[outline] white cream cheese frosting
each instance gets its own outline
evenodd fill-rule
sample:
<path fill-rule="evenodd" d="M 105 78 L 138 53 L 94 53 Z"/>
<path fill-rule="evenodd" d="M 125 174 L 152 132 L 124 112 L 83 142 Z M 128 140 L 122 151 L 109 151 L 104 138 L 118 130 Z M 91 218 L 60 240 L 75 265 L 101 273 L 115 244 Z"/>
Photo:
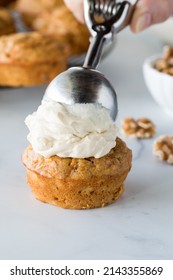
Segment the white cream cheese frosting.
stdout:
<path fill-rule="evenodd" d="M 111 118 L 108 111 L 100 105 L 92 104 L 78 104 L 70 105 L 59 103 L 55 101 L 42 101 L 42 104 L 38 107 L 37 111 L 27 117 L 25 122 L 28 127 L 30 132 L 27 138 L 31 144 L 35 152 L 47 158 L 56 155 L 62 157 L 85 158 L 92 157 L 99 158 L 109 153 L 109 152 L 116 144 L 117 129 L 115 123 Z"/>

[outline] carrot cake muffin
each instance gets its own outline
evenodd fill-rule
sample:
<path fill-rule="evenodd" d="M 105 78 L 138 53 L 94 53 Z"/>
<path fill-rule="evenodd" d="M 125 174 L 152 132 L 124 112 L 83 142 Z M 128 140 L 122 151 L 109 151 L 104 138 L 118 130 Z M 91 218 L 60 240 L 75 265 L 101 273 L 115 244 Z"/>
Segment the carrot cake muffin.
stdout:
<path fill-rule="evenodd" d="M 0 0 L 0 6 L 5 6 L 11 3 L 12 2 L 14 2 L 14 0 Z"/>
<path fill-rule="evenodd" d="M 0 36 L 3 35 L 13 33 L 15 33 L 15 24 L 13 19 L 9 10 L 4 8 L 0 8 Z"/>
<path fill-rule="evenodd" d="M 33 19 L 42 12 L 45 11 L 50 11 L 55 8 L 60 6 L 63 4 L 63 0 L 17 0 L 15 7 L 15 9 L 21 13 L 23 17 L 24 21 L 30 25 L 31 24 Z"/>
<path fill-rule="evenodd" d="M 43 84 L 48 83 L 53 79 L 56 75 L 65 70 L 66 66 L 67 60 L 65 55 L 63 46 L 59 43 L 46 36 L 40 34 L 36 32 L 32 32 L 28 33 L 18 33 L 6 36 L 0 36 L 0 85 L 7 86 L 30 86 Z"/>
<path fill-rule="evenodd" d="M 78 209 L 86 209 L 105 206 L 112 203 L 120 197 L 124 190 L 124 182 L 131 167 L 132 154 L 123 141 L 117 137 L 117 130 L 115 125 L 106 109 L 100 105 L 90 104 L 83 104 L 67 105 L 52 101 L 43 101 L 42 104 L 34 114 L 30 115 L 26 118 L 26 123 L 30 131 L 28 138 L 31 145 L 27 147 L 23 154 L 23 162 L 27 170 L 27 181 L 36 197 L 40 201 L 59 206 L 63 208 Z"/>
<path fill-rule="evenodd" d="M 89 32 L 86 26 L 87 25 L 82 24 L 76 20 L 76 19 L 69 9 L 64 5 L 60 7 L 55 9 L 50 13 L 51 12 L 46 12 L 41 14 L 33 21 L 32 28 L 44 34 L 47 34 L 52 36 L 65 43 L 70 46 L 69 52 L 69 56 L 70 55 L 80 54 L 85 53 L 89 45 Z"/>

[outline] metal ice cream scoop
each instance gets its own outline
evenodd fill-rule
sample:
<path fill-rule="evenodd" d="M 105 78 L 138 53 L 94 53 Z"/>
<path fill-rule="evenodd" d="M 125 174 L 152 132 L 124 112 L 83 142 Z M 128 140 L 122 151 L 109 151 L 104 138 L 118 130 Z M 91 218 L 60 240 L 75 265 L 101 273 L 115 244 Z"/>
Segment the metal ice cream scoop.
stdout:
<path fill-rule="evenodd" d="M 129 0 L 130 1 L 102 0 L 84 0 L 84 14 L 86 23 L 91 34 L 91 42 L 84 62 L 83 67 L 72 67 L 54 78 L 47 88 L 44 97 L 47 100 L 52 100 L 67 104 L 82 103 L 98 103 L 108 109 L 113 120 L 116 119 L 118 109 L 116 92 L 109 81 L 103 74 L 96 70 L 102 51 L 104 43 L 111 43 L 113 39 L 113 34 L 118 32 L 129 24 L 135 5 L 137 1 Z"/>

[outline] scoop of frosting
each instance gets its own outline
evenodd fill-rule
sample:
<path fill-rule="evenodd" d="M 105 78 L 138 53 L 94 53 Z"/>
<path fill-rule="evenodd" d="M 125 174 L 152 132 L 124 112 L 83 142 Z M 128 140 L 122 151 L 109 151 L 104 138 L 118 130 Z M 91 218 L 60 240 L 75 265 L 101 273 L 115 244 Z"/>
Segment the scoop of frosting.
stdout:
<path fill-rule="evenodd" d="M 26 118 L 25 122 L 29 129 L 28 140 L 31 144 L 35 152 L 45 157 L 50 157 L 56 155 L 62 157 L 85 158 L 92 157 L 99 158 L 107 154 L 116 144 L 117 129 L 115 124 L 111 118 L 108 111 L 100 105 L 92 104 L 78 104 L 70 105 L 59 103 L 55 101 L 42 101 L 42 103 L 34 113 Z"/>

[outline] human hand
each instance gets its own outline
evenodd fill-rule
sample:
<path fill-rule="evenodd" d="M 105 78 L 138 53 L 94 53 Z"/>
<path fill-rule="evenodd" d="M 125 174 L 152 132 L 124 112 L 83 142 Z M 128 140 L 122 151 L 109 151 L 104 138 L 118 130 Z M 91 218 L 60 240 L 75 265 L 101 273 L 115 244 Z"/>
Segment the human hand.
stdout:
<path fill-rule="evenodd" d="M 75 16 L 80 22 L 84 23 L 84 19 L 83 6 L 83 0 L 72 0 L 74 1 L 68 0 L 64 0 L 64 1 L 67 6 L 72 12 Z"/>
<path fill-rule="evenodd" d="M 142 31 L 152 25 L 166 20 L 173 12 L 173 0 L 139 0 L 139 1 L 136 6 L 136 8 L 134 12 L 130 26 L 132 31 L 134 32 L 138 32 Z M 64 0 L 64 1 L 69 8 L 74 14 L 79 21 L 84 22 L 83 11 L 83 0 Z"/>
<path fill-rule="evenodd" d="M 154 24 L 162 22 L 166 20 L 173 12 L 173 0 L 139 0 L 132 18 L 131 25 L 131 30 L 134 32 L 139 32 L 144 30 Z"/>

